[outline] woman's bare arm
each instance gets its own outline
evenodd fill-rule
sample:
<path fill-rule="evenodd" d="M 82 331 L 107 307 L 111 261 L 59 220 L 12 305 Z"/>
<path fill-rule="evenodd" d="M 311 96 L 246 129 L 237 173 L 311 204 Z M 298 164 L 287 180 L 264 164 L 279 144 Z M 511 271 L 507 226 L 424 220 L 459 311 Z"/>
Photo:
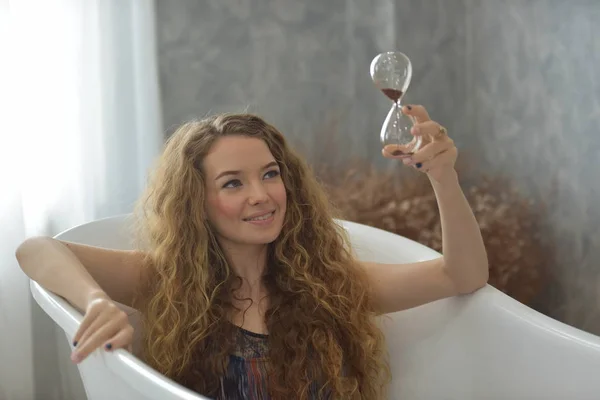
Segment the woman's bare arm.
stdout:
<path fill-rule="evenodd" d="M 62 241 L 48 237 L 34 237 L 26 240 L 19 246 L 16 252 L 16 257 L 24 273 L 48 290 L 64 298 L 80 310 L 85 310 L 90 301 L 99 296 L 106 296 L 115 301 L 132 307 L 134 293 L 139 283 L 143 256 L 141 252 L 108 249 Z"/>

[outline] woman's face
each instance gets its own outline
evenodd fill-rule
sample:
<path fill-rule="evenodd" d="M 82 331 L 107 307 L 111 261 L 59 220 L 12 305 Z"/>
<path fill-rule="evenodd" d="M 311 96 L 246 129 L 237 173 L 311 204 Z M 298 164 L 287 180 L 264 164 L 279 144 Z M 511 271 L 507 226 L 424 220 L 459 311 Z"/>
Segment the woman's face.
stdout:
<path fill-rule="evenodd" d="M 233 244 L 252 245 L 263 245 L 274 241 L 281 231 L 286 211 L 286 193 L 278 165 L 265 142 L 260 139 L 241 136 L 226 136 L 217 140 L 205 158 L 203 164 L 206 181 L 206 210 L 208 217 L 220 240 Z"/>

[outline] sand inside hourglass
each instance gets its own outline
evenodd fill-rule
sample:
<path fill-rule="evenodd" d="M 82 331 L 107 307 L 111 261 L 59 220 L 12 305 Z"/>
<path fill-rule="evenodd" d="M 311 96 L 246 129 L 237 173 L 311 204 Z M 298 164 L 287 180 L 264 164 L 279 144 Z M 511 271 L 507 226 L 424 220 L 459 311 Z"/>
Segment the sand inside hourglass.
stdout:
<path fill-rule="evenodd" d="M 380 90 L 389 98 L 393 101 L 396 102 L 400 99 L 403 93 L 401 90 L 394 89 L 390 88 L 385 88 Z"/>

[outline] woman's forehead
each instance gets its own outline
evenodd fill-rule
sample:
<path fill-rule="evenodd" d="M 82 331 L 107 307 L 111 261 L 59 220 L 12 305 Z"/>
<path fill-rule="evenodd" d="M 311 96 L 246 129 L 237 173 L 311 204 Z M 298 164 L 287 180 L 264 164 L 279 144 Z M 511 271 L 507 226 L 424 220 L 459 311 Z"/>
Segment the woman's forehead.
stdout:
<path fill-rule="evenodd" d="M 240 136 L 227 136 L 218 139 L 213 145 L 211 149 L 204 159 L 204 167 L 207 175 L 217 175 L 227 170 L 232 171 L 242 171 L 250 169 L 259 169 L 275 160 L 267 145 L 262 139 Z"/>

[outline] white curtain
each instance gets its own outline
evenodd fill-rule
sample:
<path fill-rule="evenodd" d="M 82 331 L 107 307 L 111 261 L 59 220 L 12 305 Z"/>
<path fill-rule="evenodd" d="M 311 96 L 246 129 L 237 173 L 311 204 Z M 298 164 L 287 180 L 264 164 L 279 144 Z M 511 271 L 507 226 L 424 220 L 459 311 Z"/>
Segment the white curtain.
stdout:
<path fill-rule="evenodd" d="M 95 219 L 130 211 L 144 185 L 148 168 L 160 150 L 163 141 L 155 46 L 153 0 L 0 0 L 0 220 L 0 400 L 58 399 L 85 399 L 75 367 L 69 361 L 66 339 L 30 298 L 28 280 L 18 267 L 14 255 L 15 248 L 26 237 L 37 235 L 53 235 L 69 227 Z"/>

